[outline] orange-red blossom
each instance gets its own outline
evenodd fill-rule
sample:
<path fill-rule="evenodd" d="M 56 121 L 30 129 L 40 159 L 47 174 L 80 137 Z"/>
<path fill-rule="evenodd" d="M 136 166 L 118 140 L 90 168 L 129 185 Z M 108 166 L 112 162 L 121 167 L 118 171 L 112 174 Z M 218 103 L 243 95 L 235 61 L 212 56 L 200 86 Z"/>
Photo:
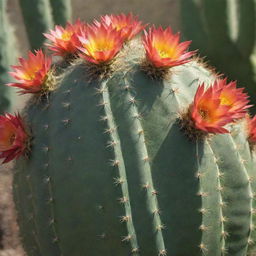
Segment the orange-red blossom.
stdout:
<path fill-rule="evenodd" d="M 123 44 L 123 39 L 120 31 L 118 31 L 110 26 L 107 26 L 103 24 L 97 24 L 92 25 L 88 25 L 86 32 L 82 32 L 78 37 L 82 45 L 77 48 L 82 52 L 78 55 L 83 58 L 90 62 L 97 64 L 105 63 L 111 61 L 120 50 Z"/>
<path fill-rule="evenodd" d="M 173 34 L 171 28 L 163 29 L 162 27 L 156 28 L 153 25 L 148 32 L 144 31 L 143 43 L 146 53 L 147 60 L 152 63 L 153 66 L 160 68 L 164 68 L 176 66 L 186 63 L 190 61 L 190 57 L 194 55 L 195 51 L 188 52 L 187 50 L 191 42 L 192 41 L 185 41 L 180 43 L 180 37 L 179 33 Z"/>
<path fill-rule="evenodd" d="M 224 79 L 218 79 L 215 81 L 214 88 L 217 90 L 221 90 L 220 98 L 221 102 L 221 105 L 225 105 L 230 107 L 229 113 L 230 112 L 231 112 L 234 119 L 239 119 L 245 117 L 247 110 L 253 105 L 248 105 L 249 101 L 248 98 L 249 98 L 248 94 L 244 92 L 244 88 L 237 88 L 236 82 L 234 81 L 227 83 L 227 79 L 226 78 Z"/>
<path fill-rule="evenodd" d="M 0 158 L 4 159 L 3 163 L 6 163 L 14 159 L 19 157 L 25 152 L 27 145 L 28 136 L 26 132 L 25 131 L 23 123 L 19 115 L 4 114 L 6 115 L 0 115 Z"/>
<path fill-rule="evenodd" d="M 77 50 L 77 46 L 79 43 L 79 41 L 77 37 L 77 34 L 82 31 L 86 30 L 86 25 L 83 23 L 78 19 L 74 24 L 66 23 L 68 24 L 64 27 L 57 25 L 55 26 L 55 30 L 50 30 L 50 33 L 45 33 L 44 36 L 52 42 L 46 44 L 47 47 L 54 52 L 54 55 L 62 56 L 66 57 L 65 56 L 69 55 L 76 54 Z"/>
<path fill-rule="evenodd" d="M 203 84 L 199 86 L 194 99 L 194 102 L 191 106 L 191 117 L 194 122 L 195 128 L 206 132 L 213 133 L 228 133 L 229 131 L 224 128 L 225 125 L 232 122 L 233 120 L 232 116 L 231 116 L 229 111 L 230 107 L 221 104 L 220 95 L 221 91 L 216 91 L 212 85 L 207 89 L 205 89 L 205 85 Z"/>
<path fill-rule="evenodd" d="M 19 82 L 6 84 L 9 86 L 21 88 L 20 92 L 21 94 L 32 93 L 37 93 L 41 91 L 44 83 L 47 77 L 47 75 L 51 67 L 52 62 L 51 58 L 46 56 L 41 50 L 37 50 L 35 54 L 29 51 L 27 59 L 19 58 L 20 65 L 12 66 L 13 71 L 9 73 Z"/>
<path fill-rule="evenodd" d="M 126 15 L 122 13 L 119 15 L 106 15 L 101 17 L 101 23 L 105 24 L 106 26 L 110 26 L 118 31 L 121 31 L 121 35 L 124 40 L 129 40 L 136 36 L 140 31 L 146 27 L 146 25 L 143 25 L 141 21 L 139 21 L 137 16 L 133 16 L 130 12 L 128 15 Z M 101 24 L 97 21 L 95 21 L 95 24 L 97 25 Z"/>
<path fill-rule="evenodd" d="M 230 132 L 223 126 L 233 122 L 238 119 L 246 116 L 247 110 L 250 107 L 247 94 L 243 92 L 244 89 L 240 88 L 236 88 L 236 83 L 234 82 L 227 84 L 227 79 L 217 79 L 210 87 L 206 88 L 204 84 L 200 85 L 197 90 L 193 103 L 190 107 L 191 118 L 193 119 L 195 127 L 200 130 L 207 132 L 214 133 L 226 133 Z"/>

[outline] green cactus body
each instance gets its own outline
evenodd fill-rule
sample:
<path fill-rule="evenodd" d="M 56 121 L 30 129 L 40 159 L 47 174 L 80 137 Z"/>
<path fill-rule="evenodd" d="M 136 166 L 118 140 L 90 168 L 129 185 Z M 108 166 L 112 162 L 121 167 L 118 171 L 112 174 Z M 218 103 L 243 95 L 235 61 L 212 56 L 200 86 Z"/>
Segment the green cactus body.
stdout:
<path fill-rule="evenodd" d="M 213 136 L 203 140 L 190 141 L 180 128 L 178 118 L 187 108 L 193 100 L 196 89 L 201 82 L 210 83 L 215 75 L 195 60 L 172 69 L 171 76 L 161 81 L 152 80 L 141 70 L 139 64 L 144 53 L 133 40 L 117 58 L 118 68 L 106 79 L 89 82 L 85 70 L 85 64 L 80 61 L 64 70 L 57 89 L 50 94 L 48 99 L 37 104 L 29 104 L 25 111 L 27 122 L 33 133 L 32 149 L 30 159 L 20 159 L 16 164 L 14 182 L 14 194 L 23 243 L 29 256 L 45 256 L 49 255 L 62 256 L 98 255 L 113 256 L 138 255 L 143 256 L 197 256 L 201 255 L 216 256 L 226 255 L 245 256 L 253 247 L 250 241 L 256 239 L 252 224 L 255 202 L 253 196 L 256 190 L 255 175 L 255 160 L 249 147 L 243 122 L 234 125 L 232 134 Z"/>
<path fill-rule="evenodd" d="M 39 49 L 42 45 L 45 39 L 43 35 L 43 33 L 47 31 L 54 26 L 53 19 L 51 12 L 51 8 L 49 0 L 20 0 L 20 5 L 24 20 L 28 37 L 30 43 L 30 47 L 33 49 Z"/>
<path fill-rule="evenodd" d="M 9 65 L 14 64 L 17 53 L 14 46 L 15 42 L 13 31 L 8 19 L 7 14 L 7 0 L 2 0 L 0 3 L 0 32 L 1 30 L 0 37 L 0 113 L 7 111 L 10 107 L 12 99 L 14 102 L 13 95 L 13 91 L 3 84 L 10 82 L 10 79 L 8 75 Z"/>
<path fill-rule="evenodd" d="M 64 25 L 68 21 L 70 21 L 72 16 L 72 8 L 70 0 L 32 0 L 34 1 L 28 0 L 20 0 L 20 4 L 28 37 L 30 44 L 31 49 L 39 49 L 43 44 L 45 40 L 43 33 L 47 31 L 52 28 L 53 28 L 54 24 L 60 25 Z M 33 8 L 30 7 L 33 6 Z"/>
<path fill-rule="evenodd" d="M 185 38 L 192 39 L 192 47 L 195 49 L 200 49 L 202 56 L 206 56 L 210 63 L 217 68 L 218 72 L 222 72 L 231 79 L 236 80 L 243 86 L 246 86 L 247 90 L 251 97 L 252 102 L 255 102 L 256 72 L 256 67 L 253 58 L 255 58 L 256 36 L 256 5 L 254 0 L 187 0 L 181 0 L 181 21 L 182 31 Z M 255 112 L 255 106 L 252 111 Z"/>
<path fill-rule="evenodd" d="M 51 5 L 55 24 L 64 25 L 65 25 L 67 21 L 71 21 L 72 15 L 72 13 L 71 0 L 50 0 Z"/>

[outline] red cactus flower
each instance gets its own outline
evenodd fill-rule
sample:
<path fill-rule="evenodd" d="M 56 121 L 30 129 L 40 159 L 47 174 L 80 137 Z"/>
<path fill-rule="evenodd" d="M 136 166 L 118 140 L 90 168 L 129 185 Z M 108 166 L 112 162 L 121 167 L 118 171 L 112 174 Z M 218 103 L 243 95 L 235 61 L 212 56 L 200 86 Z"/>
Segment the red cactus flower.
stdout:
<path fill-rule="evenodd" d="M 127 15 L 123 14 L 117 15 L 106 15 L 101 17 L 101 23 L 105 24 L 107 26 L 111 26 L 118 31 L 121 31 L 121 34 L 124 40 L 129 40 L 136 36 L 140 31 L 146 27 L 146 25 L 143 25 L 141 21 L 139 21 L 137 16 L 134 16 L 130 13 Z M 96 25 L 97 25 L 101 24 L 99 22 L 95 21 Z"/>
<path fill-rule="evenodd" d="M 80 56 L 90 62 L 97 64 L 108 62 L 114 58 L 114 57 L 119 51 L 122 47 L 123 43 L 123 39 L 120 31 L 118 31 L 109 26 L 102 24 L 97 25 L 92 25 L 88 26 L 86 33 L 81 33 L 78 37 L 82 45 L 78 48 L 81 52 Z"/>
<path fill-rule="evenodd" d="M 4 114 L 6 115 L 0 115 L 0 158 L 4 159 L 3 163 L 6 163 L 14 159 L 19 157 L 25 152 L 27 145 L 28 136 L 26 132 L 22 121 L 19 115 Z"/>
<path fill-rule="evenodd" d="M 230 107 L 225 105 L 221 105 L 220 95 L 221 91 L 216 89 L 212 86 L 206 89 L 205 88 L 204 83 L 198 87 L 194 100 L 194 103 L 190 106 L 191 117 L 194 122 L 195 127 L 200 130 L 207 132 L 214 133 L 228 133 L 229 131 L 223 127 L 227 124 L 233 121 L 233 119 L 229 111 Z"/>
<path fill-rule="evenodd" d="M 249 108 L 253 105 L 248 105 L 249 102 L 248 98 L 250 97 L 244 92 L 244 88 L 238 88 L 236 87 L 236 83 L 235 81 L 228 83 L 226 78 L 224 79 L 218 79 L 215 81 L 214 88 L 221 91 L 220 95 L 221 105 L 228 106 L 230 107 L 230 114 L 231 112 L 233 118 L 235 119 L 239 119 L 245 117 L 248 108 Z"/>
<path fill-rule="evenodd" d="M 14 71 L 9 74 L 14 77 L 14 78 L 20 82 L 16 83 L 12 83 L 6 84 L 9 86 L 21 88 L 23 89 L 19 92 L 22 94 L 31 93 L 37 93 L 41 91 L 43 87 L 43 85 L 47 77 L 47 75 L 50 69 L 52 61 L 51 58 L 46 56 L 42 51 L 43 50 L 37 50 L 34 55 L 31 51 L 28 54 L 28 58 L 27 60 L 23 58 L 19 58 L 19 61 L 21 65 L 17 66 L 12 66 L 12 67 Z"/>
<path fill-rule="evenodd" d="M 248 131 L 248 137 L 250 142 L 254 144 L 256 144 L 256 115 L 252 118 L 248 117 L 250 116 L 247 117 Z"/>
<path fill-rule="evenodd" d="M 192 41 L 186 41 L 179 44 L 180 38 L 179 33 L 175 34 L 174 35 L 170 27 L 164 30 L 162 27 L 156 28 L 154 26 L 149 29 L 149 32 L 144 31 L 143 43 L 146 51 L 146 55 L 148 60 L 156 67 L 171 67 L 183 64 L 189 62 L 190 60 L 189 58 L 194 55 L 195 51 L 187 52 L 187 49 Z"/>
<path fill-rule="evenodd" d="M 50 50 L 54 51 L 54 55 L 62 56 L 73 55 L 71 54 L 76 54 L 77 50 L 77 46 L 79 43 L 79 39 L 78 41 L 77 34 L 81 31 L 87 30 L 86 29 L 86 25 L 83 23 L 78 19 L 74 24 L 67 23 L 66 27 L 64 28 L 61 26 L 57 25 L 55 26 L 55 30 L 50 30 L 49 34 L 45 33 L 44 36 L 52 42 L 50 43 L 46 43 L 46 46 L 48 46 Z"/>

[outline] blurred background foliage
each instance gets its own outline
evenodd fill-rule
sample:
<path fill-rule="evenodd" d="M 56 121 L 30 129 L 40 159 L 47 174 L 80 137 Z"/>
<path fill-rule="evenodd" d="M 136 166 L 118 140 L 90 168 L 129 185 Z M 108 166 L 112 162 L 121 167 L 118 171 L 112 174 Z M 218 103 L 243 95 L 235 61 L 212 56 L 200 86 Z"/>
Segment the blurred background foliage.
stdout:
<path fill-rule="evenodd" d="M 206 56 L 205 59 L 211 65 L 215 67 L 217 72 L 223 73 L 227 76 L 229 80 L 237 80 L 240 87 L 245 87 L 250 96 L 252 103 L 256 104 L 256 0 L 180 0 L 180 9 L 181 31 L 184 38 L 192 41 L 192 48 L 199 49 L 199 55 L 203 57 Z M 255 106 L 251 112 L 256 112 Z"/>
<path fill-rule="evenodd" d="M 165 26 L 171 26 L 174 32 L 180 31 L 182 39 L 192 40 L 191 49 L 199 49 L 198 54 L 210 65 L 215 67 L 217 72 L 223 73 L 231 80 L 238 80 L 239 86 L 246 87 L 252 101 L 256 106 L 256 4 L 256 0 L 128 0 L 0 0 L 0 112 L 9 111 L 16 111 L 23 106 L 28 96 L 17 96 L 15 90 L 7 88 L 4 84 L 11 80 L 7 73 L 10 65 L 17 64 L 17 58 L 21 56 L 26 57 L 28 49 L 37 49 L 43 46 L 44 39 L 42 33 L 54 27 L 54 24 L 65 24 L 66 20 L 74 21 L 78 18 L 89 23 L 101 15 L 112 13 L 115 14 L 132 12 L 146 23 Z M 10 187 L 12 177 L 11 172 L 0 170 L 0 255 L 18 256 L 23 255 L 17 241 L 17 229 L 15 225 L 15 215 L 10 197 L 11 191 Z"/>

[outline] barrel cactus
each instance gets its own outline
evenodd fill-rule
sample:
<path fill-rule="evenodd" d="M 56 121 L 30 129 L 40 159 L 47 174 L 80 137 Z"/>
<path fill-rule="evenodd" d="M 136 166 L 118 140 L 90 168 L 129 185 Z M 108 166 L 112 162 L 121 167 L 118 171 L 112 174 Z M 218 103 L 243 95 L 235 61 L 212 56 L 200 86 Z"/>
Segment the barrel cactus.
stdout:
<path fill-rule="evenodd" d="M 248 112 L 248 97 L 242 89 L 238 89 L 235 82 L 229 83 L 195 57 L 195 52 L 186 51 L 191 42 L 179 42 L 179 34 L 173 34 L 172 30 L 152 27 L 141 37 L 134 38 L 145 26 L 132 15 L 109 15 L 89 25 L 80 23 L 81 28 L 66 35 L 64 28 L 56 34 L 52 30 L 49 44 L 54 53 L 63 55 L 63 61 L 49 65 L 49 57 L 44 56 L 42 52 L 30 53 L 28 59 L 22 59 L 12 74 L 19 82 L 9 85 L 21 88 L 21 92 L 34 94 L 20 116 L 7 115 L 0 120 L 0 128 L 3 134 L 0 138 L 1 157 L 6 162 L 19 157 L 15 164 L 13 188 L 22 242 L 29 256 L 71 256 L 90 255 L 120 256 L 127 255 L 154 256 L 196 256 L 203 255 L 214 256 L 227 255 L 245 256 L 253 253 L 256 236 L 254 225 L 255 220 L 256 164 L 255 148 L 256 140 L 256 118 L 250 119 Z M 54 35 L 60 37 L 56 42 Z"/>

